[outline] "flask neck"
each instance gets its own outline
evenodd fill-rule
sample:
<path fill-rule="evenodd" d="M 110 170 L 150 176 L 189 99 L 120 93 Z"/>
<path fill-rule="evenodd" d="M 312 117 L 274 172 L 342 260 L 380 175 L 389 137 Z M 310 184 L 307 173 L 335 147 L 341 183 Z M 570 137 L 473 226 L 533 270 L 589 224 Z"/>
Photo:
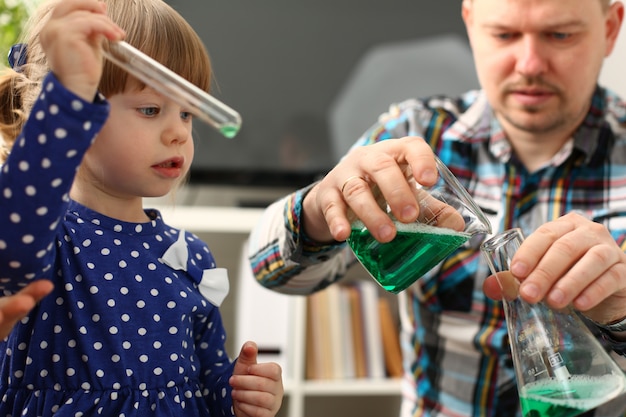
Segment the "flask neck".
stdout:
<path fill-rule="evenodd" d="M 525 239 L 520 228 L 514 228 L 505 231 L 494 236 L 482 243 L 481 250 L 487 259 L 492 273 L 496 273 L 509 270 L 513 257 Z"/>
<path fill-rule="evenodd" d="M 496 276 L 498 282 L 502 290 L 504 301 L 510 301 L 516 299 L 519 293 L 520 281 L 510 273 L 510 268 L 513 257 L 521 245 L 524 239 L 521 229 L 517 228 L 513 228 L 496 235 L 481 244 L 481 251 L 487 260 L 492 274 Z"/>

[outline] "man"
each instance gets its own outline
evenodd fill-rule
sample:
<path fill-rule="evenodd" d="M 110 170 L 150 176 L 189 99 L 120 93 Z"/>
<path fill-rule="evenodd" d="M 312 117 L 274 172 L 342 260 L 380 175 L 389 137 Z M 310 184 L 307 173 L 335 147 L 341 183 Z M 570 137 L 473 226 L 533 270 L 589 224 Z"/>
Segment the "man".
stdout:
<path fill-rule="evenodd" d="M 308 294 L 339 280 L 354 260 L 344 242 L 351 230 L 346 213 L 350 207 L 380 242 L 390 241 L 396 233 L 392 223 L 376 204 L 369 186 L 377 183 L 397 219 L 407 223 L 417 218 L 417 210 L 401 167 L 409 165 L 419 183 L 432 184 L 435 174 L 434 151 L 464 185 L 489 218 L 495 233 L 519 226 L 527 237 L 511 264 L 511 272 L 522 281 L 520 295 L 531 303 L 544 300 L 555 309 L 571 304 L 591 320 L 590 324 L 617 353 L 626 353 L 626 104 L 596 84 L 604 58 L 611 53 L 623 19 L 623 3 L 606 0 L 463 0 L 462 12 L 482 89 L 459 98 L 412 100 L 394 106 L 321 181 L 270 206 L 250 238 L 250 258 L 256 277 L 265 286 L 284 293 Z M 407 381 L 414 381 L 406 387 L 401 416 L 520 416 L 518 395 L 501 304 L 499 289 L 474 241 L 458 251 L 399 295 Z"/>

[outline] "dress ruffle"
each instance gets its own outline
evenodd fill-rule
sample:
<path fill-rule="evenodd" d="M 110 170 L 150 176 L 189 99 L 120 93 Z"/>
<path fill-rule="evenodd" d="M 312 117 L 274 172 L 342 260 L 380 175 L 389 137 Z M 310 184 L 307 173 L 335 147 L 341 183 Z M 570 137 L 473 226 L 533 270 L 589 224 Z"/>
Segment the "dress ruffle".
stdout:
<path fill-rule="evenodd" d="M 84 391 L 83 390 L 73 391 L 54 389 L 4 388 L 0 388 L 0 396 L 2 403 L 2 408 L 7 412 L 2 416 L 38 417 L 42 416 L 69 417 L 94 416 L 119 417 L 143 417 L 157 415 L 161 417 L 210 417 L 232 415 L 232 409 L 224 410 L 209 410 L 210 404 L 206 401 L 199 385 L 189 383 L 170 387 L 143 389 L 122 388 L 114 390 Z M 229 395 L 224 392 L 204 393 L 209 396 Z"/>

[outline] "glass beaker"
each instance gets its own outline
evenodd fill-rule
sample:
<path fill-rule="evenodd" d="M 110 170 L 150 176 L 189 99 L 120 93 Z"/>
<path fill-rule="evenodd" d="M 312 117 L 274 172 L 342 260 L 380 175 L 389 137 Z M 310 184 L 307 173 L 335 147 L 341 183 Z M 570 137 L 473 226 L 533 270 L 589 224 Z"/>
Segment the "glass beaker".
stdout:
<path fill-rule="evenodd" d="M 357 258 L 374 279 L 386 290 L 393 293 L 399 293 L 405 289 L 475 235 L 490 233 L 491 227 L 484 214 L 459 182 L 438 157 L 435 156 L 439 177 L 437 183 L 429 187 L 424 187 L 415 180 L 411 172 L 407 170 L 406 175 L 419 206 L 419 218 L 414 222 L 409 224 L 400 222 L 395 218 L 377 186 L 372 184 L 372 191 L 381 209 L 385 210 L 394 222 L 397 233 L 392 241 L 385 243 L 378 242 L 359 219 L 351 220 L 351 234 L 346 240 Z M 349 212 L 350 217 L 355 216 Z"/>
<path fill-rule="evenodd" d="M 495 236 L 481 244 L 481 250 L 487 259 L 492 273 L 496 276 L 503 293 L 503 305 L 523 416 L 528 417 L 550 416 L 561 417 L 572 417 L 595 408 L 625 392 L 626 380 L 624 373 L 574 310 L 570 307 L 560 310 L 551 309 L 543 302 L 532 304 L 525 302 L 519 295 L 518 290 L 520 283 L 509 271 L 512 258 L 524 239 L 521 229 L 514 228 Z"/>

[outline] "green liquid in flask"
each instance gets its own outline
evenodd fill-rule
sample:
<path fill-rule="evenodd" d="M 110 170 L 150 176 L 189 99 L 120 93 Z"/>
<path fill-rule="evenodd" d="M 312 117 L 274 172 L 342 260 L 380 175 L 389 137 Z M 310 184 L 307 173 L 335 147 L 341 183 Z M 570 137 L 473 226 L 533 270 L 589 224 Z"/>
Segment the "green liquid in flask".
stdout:
<path fill-rule="evenodd" d="M 564 393 L 562 381 L 551 379 L 525 385 L 520 392 L 520 398 L 523 417 L 574 417 L 586 411 L 591 410 L 614 398 L 624 391 L 623 380 L 612 373 L 598 377 L 584 376 L 571 376 L 568 380 L 568 389 Z"/>
<path fill-rule="evenodd" d="M 376 241 L 361 221 L 355 221 L 352 225 L 351 234 L 347 240 L 357 258 L 379 284 L 386 290 L 393 293 L 399 293 L 405 289 L 462 245 L 470 238 L 470 234 L 432 226 L 394 222 L 397 230 L 397 235 L 391 242 L 383 243 Z"/>

